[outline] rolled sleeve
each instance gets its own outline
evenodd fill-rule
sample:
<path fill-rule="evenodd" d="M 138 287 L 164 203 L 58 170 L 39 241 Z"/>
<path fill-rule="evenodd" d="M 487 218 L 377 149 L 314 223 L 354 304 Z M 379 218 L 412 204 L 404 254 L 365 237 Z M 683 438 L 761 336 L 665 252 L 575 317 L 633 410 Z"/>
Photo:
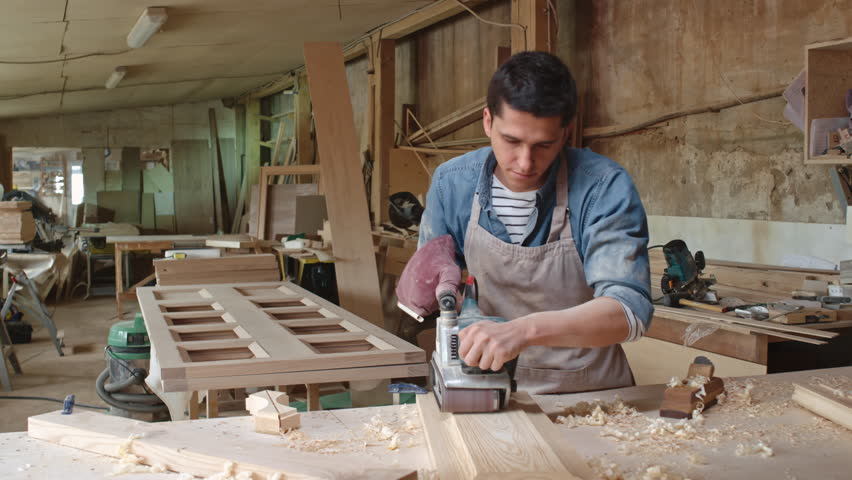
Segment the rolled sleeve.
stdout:
<path fill-rule="evenodd" d="M 648 239 L 647 218 L 638 193 L 628 173 L 621 168 L 614 168 L 604 176 L 593 191 L 583 219 L 583 257 L 587 283 L 593 288 L 595 297 L 607 296 L 616 299 L 637 318 L 641 325 L 631 325 L 631 333 L 626 340 L 637 340 L 650 325 L 654 310 L 650 294 L 650 269 L 647 249 Z"/>

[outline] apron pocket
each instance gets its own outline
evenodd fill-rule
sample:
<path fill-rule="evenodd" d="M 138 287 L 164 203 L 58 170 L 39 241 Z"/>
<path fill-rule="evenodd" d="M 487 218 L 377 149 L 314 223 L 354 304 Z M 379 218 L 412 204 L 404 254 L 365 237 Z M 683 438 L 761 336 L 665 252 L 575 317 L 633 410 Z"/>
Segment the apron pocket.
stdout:
<path fill-rule="evenodd" d="M 536 368 L 517 366 L 515 376 L 519 390 L 534 394 L 570 393 L 587 391 L 600 388 L 596 385 L 590 385 L 588 377 L 588 366 L 572 370 Z"/>

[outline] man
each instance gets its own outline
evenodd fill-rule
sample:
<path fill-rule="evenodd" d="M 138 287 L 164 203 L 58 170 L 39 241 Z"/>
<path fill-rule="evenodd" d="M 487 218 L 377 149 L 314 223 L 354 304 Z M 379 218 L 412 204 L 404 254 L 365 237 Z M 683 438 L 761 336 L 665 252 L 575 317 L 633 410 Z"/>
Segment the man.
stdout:
<path fill-rule="evenodd" d="M 435 170 L 420 228 L 420 247 L 433 238 L 448 234 L 452 236 L 458 261 L 478 280 L 482 313 L 511 319 L 507 323 L 479 322 L 461 331 L 459 353 L 467 365 L 496 370 L 518 356 L 515 378 L 519 389 L 539 394 L 595 390 L 633 385 L 633 377 L 619 342 L 638 340 L 649 325 L 653 311 L 650 296 L 647 219 L 639 195 L 628 173 L 613 161 L 588 150 L 565 147 L 577 105 L 577 91 L 569 69 L 555 56 L 541 52 L 525 52 L 513 56 L 492 76 L 483 117 L 484 129 L 492 145 L 447 161 Z"/>

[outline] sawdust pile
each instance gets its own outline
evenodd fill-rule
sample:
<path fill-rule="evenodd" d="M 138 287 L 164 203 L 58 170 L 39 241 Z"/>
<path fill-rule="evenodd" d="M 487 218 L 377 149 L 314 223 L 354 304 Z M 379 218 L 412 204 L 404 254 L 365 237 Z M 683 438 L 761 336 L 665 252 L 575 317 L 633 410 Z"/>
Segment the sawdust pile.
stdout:
<path fill-rule="evenodd" d="M 811 385 L 821 388 L 826 391 L 839 398 L 844 400 L 848 400 L 852 399 L 852 378 L 841 376 L 822 376 L 818 377 L 812 377 L 810 380 Z"/>

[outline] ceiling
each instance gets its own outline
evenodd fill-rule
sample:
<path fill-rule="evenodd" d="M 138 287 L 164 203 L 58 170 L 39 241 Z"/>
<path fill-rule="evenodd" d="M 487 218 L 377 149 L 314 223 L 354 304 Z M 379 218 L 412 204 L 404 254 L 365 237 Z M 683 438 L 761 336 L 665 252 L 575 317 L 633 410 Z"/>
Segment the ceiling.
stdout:
<path fill-rule="evenodd" d="M 302 46 L 305 41 L 329 41 L 350 42 L 383 23 L 395 20 L 434 0 L 158 0 L 156 4 L 149 0 L 4 0 L 0 12 L 0 118 L 184 103 L 234 96 L 274 79 L 303 64 Z M 168 19 L 163 28 L 139 49 L 127 49 L 126 36 L 144 9 L 150 6 L 167 7 Z M 116 66 L 127 66 L 127 74 L 116 89 L 107 90 L 103 85 Z"/>

